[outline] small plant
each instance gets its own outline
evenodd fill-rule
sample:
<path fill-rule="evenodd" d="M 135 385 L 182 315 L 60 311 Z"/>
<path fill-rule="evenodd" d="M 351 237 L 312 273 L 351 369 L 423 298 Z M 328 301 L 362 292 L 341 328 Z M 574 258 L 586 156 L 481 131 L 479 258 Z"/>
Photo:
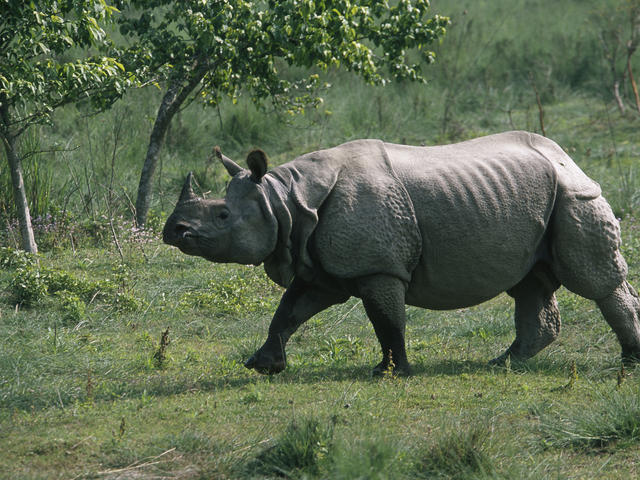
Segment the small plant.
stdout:
<path fill-rule="evenodd" d="M 165 331 L 162 333 L 158 347 L 156 351 L 153 356 L 154 364 L 156 368 L 161 369 L 165 366 L 167 359 L 166 350 L 170 342 L 169 335 L 169 327 L 167 327 Z"/>
<path fill-rule="evenodd" d="M 137 298 L 130 294 L 123 292 L 118 292 L 115 294 L 113 306 L 119 312 L 134 312 L 140 310 L 143 304 L 143 302 Z"/>
<path fill-rule="evenodd" d="M 624 366 L 623 362 L 620 369 L 617 373 L 617 384 L 616 388 L 619 390 L 622 386 L 625 379 L 625 375 L 626 375 Z"/>
<path fill-rule="evenodd" d="M 9 287 L 12 294 L 12 300 L 16 303 L 26 307 L 32 307 L 46 296 L 48 292 L 48 288 L 46 278 L 39 269 L 30 265 L 18 268 L 10 282 Z"/>
<path fill-rule="evenodd" d="M 91 373 L 90 369 L 87 373 L 87 377 L 85 387 L 86 400 L 87 402 L 92 404 L 94 400 L 94 387 L 95 387 Z"/>
<path fill-rule="evenodd" d="M 124 436 L 126 428 L 126 424 L 125 419 L 123 416 L 120 423 L 118 432 L 117 437 L 118 440 L 121 440 Z"/>
<path fill-rule="evenodd" d="M 391 379 L 395 377 L 394 372 L 395 364 L 393 361 L 392 351 L 391 348 L 388 352 L 388 358 L 389 362 L 386 368 L 383 373 L 383 377 L 386 379 Z"/>
<path fill-rule="evenodd" d="M 575 359 L 573 360 L 571 364 L 569 381 L 567 385 L 566 386 L 567 390 L 573 388 L 578 378 L 577 368 Z"/>
<path fill-rule="evenodd" d="M 7 269 L 25 268 L 37 265 L 37 256 L 23 250 L 19 250 L 8 247 L 0 247 L 0 267 Z"/>
<path fill-rule="evenodd" d="M 58 297 L 60 301 L 60 307 L 64 320 L 69 323 L 78 323 L 83 319 L 86 313 L 86 304 L 82 299 L 75 294 L 65 290 L 56 292 L 57 299 Z"/>

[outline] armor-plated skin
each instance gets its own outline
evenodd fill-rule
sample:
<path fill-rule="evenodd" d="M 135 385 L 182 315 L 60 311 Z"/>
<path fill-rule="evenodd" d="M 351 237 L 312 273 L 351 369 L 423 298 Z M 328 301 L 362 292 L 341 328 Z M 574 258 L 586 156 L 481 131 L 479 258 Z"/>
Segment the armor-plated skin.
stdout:
<path fill-rule="evenodd" d="M 314 314 L 353 295 L 361 298 L 381 345 L 384 358 L 373 370 L 377 375 L 387 369 L 392 358 L 396 373 L 409 374 L 404 337 L 406 304 L 435 309 L 452 309 L 478 304 L 505 291 L 515 299 L 516 340 L 495 362 L 511 357 L 526 360 L 558 337 L 560 319 L 554 292 L 562 284 L 579 295 L 595 300 L 621 343 L 624 360 L 640 358 L 640 302 L 634 288 L 626 282 L 627 266 L 619 252 L 620 236 L 618 223 L 598 186 L 551 140 L 526 132 L 509 132 L 451 145 L 428 147 L 414 147 L 384 143 L 378 140 L 360 140 L 305 155 L 267 172 L 267 157 L 260 149 L 249 153 L 247 171 L 216 151 L 232 178 L 224 200 L 204 200 L 194 196 L 189 175 L 175 210 L 167 221 L 163 234 L 164 241 L 191 255 L 198 255 L 213 261 L 263 265 L 270 278 L 287 289 L 273 319 L 266 342 L 245 364 L 262 373 L 277 373 L 286 367 L 284 345 L 297 328 Z"/>

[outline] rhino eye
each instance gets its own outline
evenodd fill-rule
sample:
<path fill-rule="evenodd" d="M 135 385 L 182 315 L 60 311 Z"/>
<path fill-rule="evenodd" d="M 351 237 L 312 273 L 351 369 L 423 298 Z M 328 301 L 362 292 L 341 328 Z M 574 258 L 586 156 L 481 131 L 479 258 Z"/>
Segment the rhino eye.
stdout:
<path fill-rule="evenodd" d="M 218 218 L 221 218 L 219 219 L 224 220 L 228 218 L 229 216 L 229 212 L 225 210 L 223 210 L 223 211 L 219 213 Z"/>

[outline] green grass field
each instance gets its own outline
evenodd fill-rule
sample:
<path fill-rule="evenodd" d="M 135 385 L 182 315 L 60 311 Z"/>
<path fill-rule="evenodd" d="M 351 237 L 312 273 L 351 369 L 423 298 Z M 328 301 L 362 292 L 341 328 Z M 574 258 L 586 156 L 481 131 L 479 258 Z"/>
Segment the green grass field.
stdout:
<path fill-rule="evenodd" d="M 201 194 L 220 195 L 228 181 L 221 166 L 209 159 L 214 144 L 240 163 L 250 147 L 263 147 L 276 165 L 303 153 L 365 136 L 414 145 L 445 143 L 512 129 L 542 131 L 534 85 L 541 96 L 545 129 L 601 187 L 621 222 L 630 283 L 640 289 L 640 121 L 625 85 L 628 111 L 621 115 L 613 103 L 597 37 L 605 6 L 621 2 L 536 0 L 459 2 L 433 0 L 436 12 L 451 15 L 454 22 L 438 51 L 438 63 L 428 67 L 429 84 L 393 84 L 385 88 L 366 86 L 344 73 L 328 72 L 325 79 L 333 84 L 320 108 L 294 118 L 246 102 L 223 102 L 218 111 L 193 104 L 178 115 L 171 127 L 156 176 L 149 231 L 132 229 L 132 207 L 149 134 L 162 92 L 150 89 L 130 93 L 110 111 L 94 117 L 73 106 L 58 112 L 52 124 L 27 134 L 22 148 L 52 150 L 25 158 L 25 176 L 41 253 L 37 260 L 14 251 L 20 234 L 12 217 L 9 176 L 3 156 L 0 163 L 0 479 L 292 478 L 297 479 L 624 479 L 640 477 L 640 372 L 620 369 L 619 344 L 595 305 L 562 289 L 557 293 L 564 325 L 559 339 L 529 362 L 493 368 L 487 364 L 514 340 L 512 300 L 504 294 L 477 307 L 444 312 L 408 308 L 407 342 L 413 377 L 373 379 L 369 373 L 380 357 L 378 342 L 359 302 L 354 299 L 319 314 L 301 327 L 288 344 L 288 369 L 272 378 L 244 369 L 243 363 L 262 343 L 283 290 L 268 280 L 261 267 L 218 265 L 184 255 L 160 242 L 160 230 L 175 202 L 186 172 L 194 170 Z"/>
<path fill-rule="evenodd" d="M 505 295 L 476 307 L 444 313 L 408 308 L 408 352 L 415 371 L 413 377 L 372 379 L 369 371 L 379 358 L 378 343 L 359 302 L 353 300 L 319 314 L 302 327 L 288 346 L 288 369 L 270 378 L 245 369 L 241 364 L 264 340 L 270 317 L 282 292 L 267 279 L 260 268 L 213 265 L 153 241 L 123 248 L 124 263 L 114 247 L 67 249 L 41 256 L 38 266 L 5 249 L 0 280 L 7 287 L 0 302 L 0 441 L 3 446 L 0 468 L 2 478 L 477 478 L 631 478 L 638 474 L 640 427 L 640 384 L 634 371 L 621 371 L 618 343 L 593 303 L 560 290 L 559 301 L 563 317 L 562 337 L 532 360 L 502 368 L 487 366 L 487 361 L 502 352 L 513 338 L 512 301 Z M 638 286 L 640 222 L 623 221 L 632 281 Z M 25 292 L 11 279 L 18 278 L 34 292 L 28 271 L 57 293 L 36 295 L 30 308 L 15 306 L 16 296 Z M 161 334 L 168 329 L 168 343 L 160 353 Z"/>

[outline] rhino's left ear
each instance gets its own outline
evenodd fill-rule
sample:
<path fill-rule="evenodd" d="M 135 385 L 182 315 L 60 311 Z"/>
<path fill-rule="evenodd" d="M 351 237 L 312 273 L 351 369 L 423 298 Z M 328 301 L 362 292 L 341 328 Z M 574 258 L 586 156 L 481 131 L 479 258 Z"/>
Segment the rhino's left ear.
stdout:
<path fill-rule="evenodd" d="M 248 154 L 247 159 L 247 164 L 249 168 L 252 173 L 252 179 L 257 182 L 260 182 L 262 177 L 264 176 L 267 171 L 268 158 L 264 151 L 260 149 L 254 149 Z"/>
<path fill-rule="evenodd" d="M 244 170 L 232 160 L 222 154 L 219 146 L 214 146 L 214 153 L 223 164 L 225 168 L 232 177 Z"/>

